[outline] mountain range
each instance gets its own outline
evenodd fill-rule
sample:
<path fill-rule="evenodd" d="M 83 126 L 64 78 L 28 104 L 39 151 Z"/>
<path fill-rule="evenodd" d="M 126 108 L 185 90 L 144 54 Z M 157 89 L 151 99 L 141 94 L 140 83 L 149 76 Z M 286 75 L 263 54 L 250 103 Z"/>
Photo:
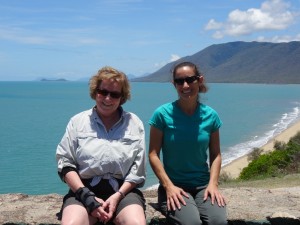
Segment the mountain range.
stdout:
<path fill-rule="evenodd" d="M 296 41 L 285 43 L 255 42 L 243 42 L 239 41 L 220 44 L 214 44 L 190 56 L 183 57 L 176 61 L 167 64 L 155 72 L 143 77 L 131 79 L 131 81 L 138 82 L 169 82 L 172 77 L 171 69 L 178 63 L 184 61 L 190 61 L 196 64 L 205 77 L 205 81 L 209 83 L 254 83 L 277 84 L 300 84 L 300 42 Z"/>

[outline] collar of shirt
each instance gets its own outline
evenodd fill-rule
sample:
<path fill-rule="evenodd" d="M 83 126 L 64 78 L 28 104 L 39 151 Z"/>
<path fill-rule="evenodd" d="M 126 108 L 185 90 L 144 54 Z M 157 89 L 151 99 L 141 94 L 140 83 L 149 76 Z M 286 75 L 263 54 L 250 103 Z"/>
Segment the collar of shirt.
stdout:
<path fill-rule="evenodd" d="M 92 115 L 94 121 L 100 125 L 104 128 L 105 128 L 105 127 L 101 119 L 97 113 L 96 109 L 96 105 L 95 107 L 94 105 Z M 119 111 L 120 115 L 121 115 L 119 120 L 115 123 L 111 129 L 111 130 L 115 128 L 114 127 L 118 125 L 124 118 L 124 111 L 122 107 L 120 105 L 119 108 L 117 110 Z"/>

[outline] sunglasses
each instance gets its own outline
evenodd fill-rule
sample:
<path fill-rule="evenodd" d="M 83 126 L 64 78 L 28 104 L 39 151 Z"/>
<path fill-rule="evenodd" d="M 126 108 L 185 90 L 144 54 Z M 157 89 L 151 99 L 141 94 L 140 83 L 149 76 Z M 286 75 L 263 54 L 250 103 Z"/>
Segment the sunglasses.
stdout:
<path fill-rule="evenodd" d="M 122 93 L 119 92 L 109 91 L 105 89 L 97 89 L 97 93 L 105 97 L 109 95 L 110 95 L 111 98 L 118 99 L 122 96 Z"/>
<path fill-rule="evenodd" d="M 175 78 L 174 81 L 177 85 L 183 85 L 185 81 L 187 84 L 190 84 L 194 82 L 194 81 L 199 79 L 199 76 L 195 75 L 193 76 L 182 78 Z"/>

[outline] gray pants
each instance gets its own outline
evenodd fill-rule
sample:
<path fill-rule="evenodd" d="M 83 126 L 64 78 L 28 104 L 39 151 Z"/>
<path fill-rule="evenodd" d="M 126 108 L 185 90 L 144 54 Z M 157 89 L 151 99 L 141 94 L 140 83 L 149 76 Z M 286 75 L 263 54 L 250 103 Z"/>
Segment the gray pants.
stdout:
<path fill-rule="evenodd" d="M 188 189 L 183 188 L 189 195 L 189 199 L 183 196 L 186 202 L 186 206 L 182 205 L 180 210 L 171 211 L 167 211 L 167 202 L 166 193 L 163 187 L 159 185 L 158 192 L 158 202 L 160 206 L 162 213 L 166 216 L 168 224 L 177 225 L 227 225 L 226 207 L 219 207 L 216 201 L 213 206 L 209 197 L 206 201 L 203 201 L 205 187 L 197 189 Z"/>

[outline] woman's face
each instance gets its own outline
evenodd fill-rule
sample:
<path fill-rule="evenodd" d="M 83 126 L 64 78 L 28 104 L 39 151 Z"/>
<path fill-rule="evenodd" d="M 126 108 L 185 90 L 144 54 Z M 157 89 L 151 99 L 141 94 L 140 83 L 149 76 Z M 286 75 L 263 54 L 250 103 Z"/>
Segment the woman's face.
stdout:
<path fill-rule="evenodd" d="M 105 117 L 110 116 L 117 110 L 120 104 L 121 99 L 122 95 L 122 89 L 121 84 L 116 81 L 112 79 L 106 79 L 101 82 L 101 83 L 98 88 L 98 90 L 96 95 L 96 99 L 97 110 L 100 115 Z"/>
<path fill-rule="evenodd" d="M 187 99 L 198 98 L 199 88 L 200 85 L 203 81 L 203 76 L 197 77 L 192 67 L 186 66 L 184 66 L 177 69 L 173 82 L 174 86 L 175 86 L 179 96 L 182 99 Z"/>

